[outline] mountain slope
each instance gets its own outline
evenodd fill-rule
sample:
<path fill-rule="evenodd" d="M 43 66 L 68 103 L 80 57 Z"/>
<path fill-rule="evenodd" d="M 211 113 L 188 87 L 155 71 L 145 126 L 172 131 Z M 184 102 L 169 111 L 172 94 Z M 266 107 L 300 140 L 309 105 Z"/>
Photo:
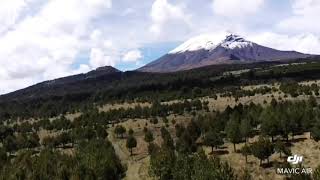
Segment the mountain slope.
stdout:
<path fill-rule="evenodd" d="M 231 34 L 219 43 L 215 43 L 213 39 L 209 36 L 200 36 L 189 40 L 167 54 L 157 60 L 152 62 L 141 68 L 137 71 L 150 72 L 171 72 L 191 69 L 210 65 L 219 64 L 242 63 L 249 63 L 267 61 L 278 61 L 310 57 L 312 55 L 291 51 L 282 51 L 270 48 L 248 41 L 237 35 Z"/>
<path fill-rule="evenodd" d="M 89 72 L 85 74 L 79 74 L 65 77 L 53 80 L 47 81 L 42 82 L 26 88 L 4 95 L 0 95 L 0 102 L 19 100 L 19 101 L 24 100 L 36 98 L 43 98 L 49 96 L 62 96 L 66 94 L 78 93 L 89 92 L 93 88 L 101 88 L 114 81 L 121 79 L 122 72 L 119 70 L 110 66 L 106 66 L 104 67 L 100 67 L 95 70 Z"/>

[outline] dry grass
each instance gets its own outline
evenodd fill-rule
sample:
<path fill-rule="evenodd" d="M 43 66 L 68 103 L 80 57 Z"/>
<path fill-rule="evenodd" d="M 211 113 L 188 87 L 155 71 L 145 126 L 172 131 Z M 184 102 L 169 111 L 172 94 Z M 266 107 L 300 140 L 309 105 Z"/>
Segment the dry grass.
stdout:
<path fill-rule="evenodd" d="M 137 140 L 137 148 L 134 148 L 133 152 L 134 156 L 130 156 L 130 154 L 126 146 L 126 138 L 121 139 L 115 137 L 113 133 L 114 127 L 108 130 L 110 135 L 109 138 L 115 147 L 117 153 L 120 158 L 125 165 L 126 163 L 127 169 L 126 176 L 125 180 L 147 180 L 152 179 L 148 174 L 149 164 L 148 145 L 144 140 L 144 134 L 143 130 L 145 126 L 146 127 L 153 132 L 155 140 L 154 142 L 160 145 L 162 143 L 160 128 L 166 125 L 160 118 L 159 123 L 155 124 L 150 123 L 149 120 L 143 119 L 130 119 L 130 120 L 120 123 L 119 124 L 125 127 L 127 130 L 131 128 L 134 132 L 134 136 Z M 168 130 L 175 138 L 175 129 L 171 119 L 175 119 L 176 123 L 182 123 L 184 124 L 190 121 L 192 117 L 190 115 L 178 116 L 172 115 L 168 116 L 169 124 Z"/>
<path fill-rule="evenodd" d="M 118 148 L 121 148 L 121 151 L 124 151 L 125 156 L 122 155 L 122 161 L 126 164 L 128 168 L 125 179 L 129 180 L 148 179 L 153 179 L 148 175 L 149 165 L 149 157 L 147 151 L 147 144 L 144 140 L 144 134 L 143 129 L 144 125 L 147 121 L 143 119 L 138 120 L 129 120 L 120 124 L 128 128 L 132 128 L 138 143 L 138 147 L 134 149 L 134 156 L 131 156 L 125 145 L 126 141 L 125 139 L 113 139 L 113 143 L 118 145 Z M 246 167 L 255 179 L 264 180 L 274 179 L 277 180 L 283 179 L 286 177 L 276 174 L 275 167 L 264 168 L 259 166 L 259 160 L 253 156 L 248 156 L 248 163 L 245 162 L 245 157 L 239 153 L 235 153 L 233 150 L 233 145 L 230 143 L 225 143 L 222 148 L 217 150 L 223 155 L 216 155 L 224 161 L 227 161 L 235 169 L 237 173 L 241 173 Z M 309 133 L 299 136 L 295 136 L 296 141 L 291 148 L 293 154 L 296 154 L 304 156 L 304 160 L 303 165 L 306 167 L 316 168 L 319 164 L 320 160 L 320 144 L 310 139 L 309 138 Z M 160 121 L 156 125 L 148 123 L 148 129 L 153 131 L 157 144 L 161 144 L 160 129 L 164 124 Z M 270 161 L 271 163 L 282 162 L 287 159 L 280 159 L 279 154 L 276 153 L 271 156 Z M 181 116 L 176 117 L 178 123 L 185 123 L 190 121 L 191 117 L 185 118 Z M 174 125 L 170 124 L 169 131 L 171 132 L 173 137 L 175 137 Z M 205 152 L 210 156 L 211 148 L 203 146 Z M 243 143 L 237 145 L 237 151 L 245 144 Z M 253 142 L 257 137 L 249 139 L 249 142 Z M 112 133 L 113 127 L 108 130 Z M 173 117 L 169 117 L 170 121 Z"/>
<path fill-rule="evenodd" d="M 232 168 L 233 166 L 239 174 L 245 168 L 249 170 L 254 178 L 255 179 L 266 180 L 273 179 L 277 180 L 284 179 L 286 176 L 276 174 L 276 169 L 273 164 L 271 167 L 265 168 L 259 166 L 259 160 L 252 155 L 248 156 L 248 163 L 245 162 L 245 157 L 239 153 L 233 153 L 233 145 L 229 143 L 225 143 L 223 151 L 229 152 L 226 154 L 218 156 L 223 160 L 231 164 Z M 292 154 L 302 155 L 304 157 L 303 166 L 310 167 L 314 169 L 319 165 L 320 159 L 320 144 L 310 139 L 309 138 L 309 133 L 299 136 L 295 136 L 295 142 L 291 148 Z M 275 164 L 278 162 L 282 162 L 286 161 L 286 157 L 281 159 L 280 158 L 279 154 L 275 153 L 270 157 L 270 163 Z M 211 152 L 211 148 L 207 147 L 203 147 L 208 154 Z M 236 145 L 238 150 L 245 144 L 244 143 Z M 250 141 L 253 142 L 253 139 Z"/>
<path fill-rule="evenodd" d="M 138 105 L 140 105 L 142 107 L 149 107 L 152 105 L 149 103 L 130 103 L 124 102 L 126 103 L 118 104 L 106 104 L 101 107 L 99 107 L 100 112 L 101 111 L 105 111 L 103 112 L 110 110 L 124 108 L 124 109 L 133 108 Z"/>
<path fill-rule="evenodd" d="M 147 150 L 147 144 L 144 140 L 144 135 L 143 128 L 146 127 L 153 132 L 155 139 L 155 143 L 161 144 L 160 128 L 165 125 L 160 118 L 158 124 L 152 124 L 149 120 L 143 119 L 132 119 L 119 123 L 128 129 L 132 128 L 138 144 L 137 145 L 133 152 L 135 156 L 131 156 L 126 146 L 126 140 L 116 138 L 113 133 L 114 127 L 108 129 L 109 135 L 109 139 L 113 144 L 116 152 L 123 163 L 127 165 L 126 180 L 144 180 L 153 179 L 148 175 L 149 163 L 149 158 Z M 233 145 L 227 142 L 221 150 L 227 153 L 219 156 L 222 160 L 229 162 L 236 171 L 241 172 L 245 167 L 249 170 L 255 179 L 283 179 L 283 176 L 277 175 L 274 168 L 263 168 L 259 166 L 259 160 L 252 156 L 248 157 L 249 164 L 245 163 L 245 159 L 241 154 L 233 152 Z M 217 100 L 207 97 L 200 98 L 201 101 L 208 101 L 210 110 L 216 110 L 223 111 L 228 106 L 233 107 L 239 103 L 246 104 L 252 103 L 260 104 L 271 103 L 272 98 L 286 100 L 304 100 L 310 98 L 307 96 L 299 96 L 296 98 L 289 97 L 285 98 L 283 93 L 275 92 L 272 94 L 267 94 L 263 95 L 259 94 L 249 97 L 243 97 L 235 101 L 235 98 L 225 97 L 218 96 Z M 292 149 L 293 154 L 304 155 L 304 166 L 315 168 L 320 163 L 320 144 L 308 139 L 293 144 Z M 105 111 L 122 108 L 126 109 L 135 107 L 137 105 L 144 107 L 150 107 L 151 103 L 125 103 L 121 104 L 107 104 L 99 108 L 100 111 Z M 176 123 L 186 124 L 192 119 L 191 115 L 176 116 L 172 115 L 168 116 L 169 122 L 168 130 L 175 138 L 175 130 L 171 119 L 175 119 Z M 47 136 L 55 136 L 57 133 L 44 130 L 40 130 L 38 133 L 41 140 Z M 241 87 L 243 89 L 251 90 L 263 86 L 273 87 L 270 85 L 258 85 L 254 86 Z M 82 113 L 76 113 L 74 114 L 67 114 L 66 118 L 72 121 Z M 281 161 L 278 154 L 274 154 L 271 158 L 271 161 Z M 300 83 L 310 85 L 313 83 L 320 85 L 320 81 L 309 81 Z M 164 102 L 164 104 L 170 104 L 182 101 L 180 100 L 172 100 L 174 101 Z M 75 149 L 67 149 L 64 153 L 72 154 Z M 204 147 L 205 151 L 209 154 L 212 148 Z M 241 148 L 242 144 L 237 145 L 237 149 Z M 274 87 L 279 88 L 279 84 L 275 84 Z M 32 123 L 35 120 L 31 119 Z M 303 136 L 308 137 L 308 135 Z"/>

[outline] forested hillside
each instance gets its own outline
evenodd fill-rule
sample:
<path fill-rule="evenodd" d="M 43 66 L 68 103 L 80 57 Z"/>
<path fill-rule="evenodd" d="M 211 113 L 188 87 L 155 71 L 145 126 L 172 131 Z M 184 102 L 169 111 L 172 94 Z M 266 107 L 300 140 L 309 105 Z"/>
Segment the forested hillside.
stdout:
<path fill-rule="evenodd" d="M 220 65 L 212 66 L 181 72 L 161 74 L 157 73 L 129 72 L 113 72 L 94 74 L 93 77 L 90 73 L 48 82 L 41 83 L 37 85 L 5 95 L 0 96 L 0 119 L 4 119 L 20 117 L 51 117 L 68 112 L 74 112 L 91 105 L 94 103 L 99 104 L 127 101 L 142 101 L 165 100 L 187 98 L 198 96 L 211 95 L 219 92 L 223 92 L 227 89 L 242 85 L 257 84 L 275 81 L 285 81 L 289 80 L 300 81 L 308 79 L 315 79 L 320 77 L 318 62 L 299 65 L 281 66 L 276 66 L 284 63 L 274 62 L 268 63 L 225 65 Z M 231 73 L 234 71 L 239 71 L 244 69 L 244 73 Z M 197 93 L 201 88 L 201 94 Z"/>
<path fill-rule="evenodd" d="M 313 61 L 286 64 L 274 62 L 268 63 L 228 65 L 220 65 L 180 72 L 163 74 L 135 72 L 97 72 L 70 77 L 37 85 L 0 97 L 0 124 L 0 179 L 146 179 L 177 180 L 181 179 L 198 180 L 206 179 L 229 180 L 256 179 L 254 177 L 274 179 L 319 179 L 320 175 L 319 159 L 320 121 L 319 95 L 320 91 L 320 62 Z M 307 161 L 297 166 L 313 168 L 314 173 L 301 175 L 284 174 L 280 175 L 275 173 L 276 168 L 292 168 L 296 166 L 287 163 L 286 158 L 293 154 L 303 154 Z"/>

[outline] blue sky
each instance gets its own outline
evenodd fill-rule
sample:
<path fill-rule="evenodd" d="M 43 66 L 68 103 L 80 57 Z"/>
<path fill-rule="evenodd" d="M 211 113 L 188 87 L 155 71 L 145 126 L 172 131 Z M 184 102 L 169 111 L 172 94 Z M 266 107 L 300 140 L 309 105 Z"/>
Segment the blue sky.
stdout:
<path fill-rule="evenodd" d="M 320 23 L 316 23 L 320 14 L 320 0 L 314 0 L 179 0 L 141 0 L 137 1 L 127 0 L 0 0 L 0 94 L 10 92 L 43 81 L 79 73 L 84 73 L 101 66 L 111 65 L 122 70 L 133 70 L 163 55 L 185 41 L 195 36 L 206 34 L 213 34 L 219 37 L 231 32 L 243 36 L 247 39 L 263 45 L 283 50 L 295 50 L 307 53 L 320 54 Z"/>

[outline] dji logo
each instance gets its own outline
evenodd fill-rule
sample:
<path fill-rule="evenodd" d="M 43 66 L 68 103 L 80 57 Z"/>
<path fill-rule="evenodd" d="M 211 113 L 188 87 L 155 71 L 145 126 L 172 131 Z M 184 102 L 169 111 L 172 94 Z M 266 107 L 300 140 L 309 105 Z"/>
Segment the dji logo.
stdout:
<path fill-rule="evenodd" d="M 277 171 L 277 174 L 289 175 L 290 174 L 312 174 L 312 168 L 306 168 L 299 166 L 301 167 L 287 167 L 289 168 L 283 167 L 277 168 L 276 173 Z M 287 162 L 292 164 L 295 165 L 303 162 L 303 156 L 295 155 L 292 156 L 290 156 L 287 158 Z"/>
<path fill-rule="evenodd" d="M 303 156 L 293 155 L 295 156 L 290 156 L 287 158 L 287 162 L 291 163 L 292 164 L 297 164 L 302 162 L 303 160 Z"/>

